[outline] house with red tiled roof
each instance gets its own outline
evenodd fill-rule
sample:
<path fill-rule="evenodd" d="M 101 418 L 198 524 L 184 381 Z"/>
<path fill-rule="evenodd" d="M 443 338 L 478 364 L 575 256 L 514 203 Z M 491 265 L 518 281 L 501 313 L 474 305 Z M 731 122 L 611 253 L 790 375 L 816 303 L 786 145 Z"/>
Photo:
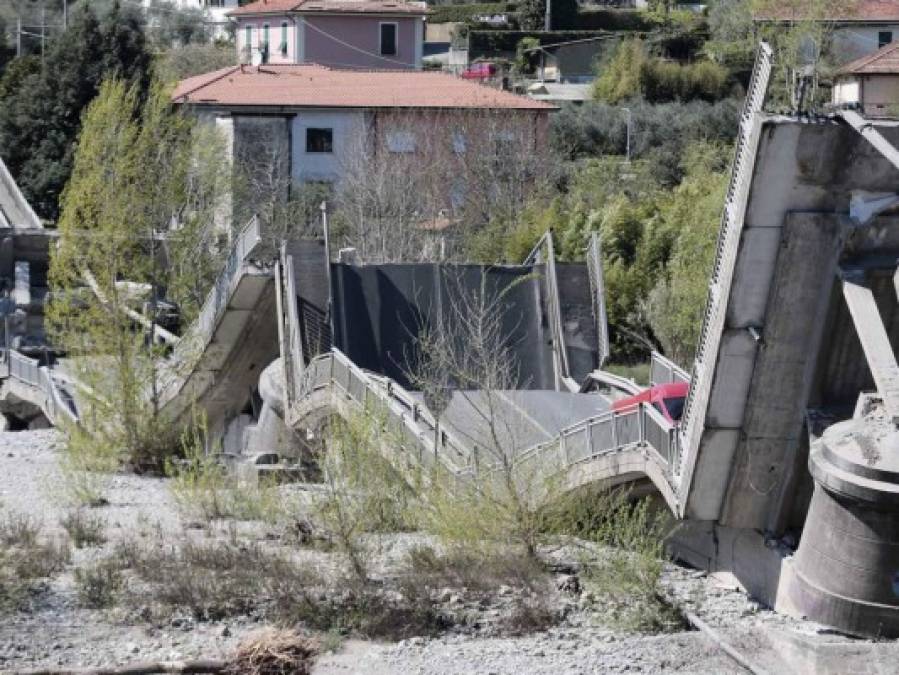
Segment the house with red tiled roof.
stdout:
<path fill-rule="evenodd" d="M 425 17 L 428 11 L 425 2 L 410 0 L 256 0 L 228 13 L 236 25 L 236 41 L 240 62 L 246 64 L 287 64 L 316 63 L 336 68 L 418 69 L 422 67 Z"/>
<path fill-rule="evenodd" d="M 841 68 L 835 75 L 833 94 L 833 104 L 840 106 L 858 106 L 870 117 L 895 117 L 899 108 L 899 41 L 888 44 L 877 51 L 854 61 Z"/>
<path fill-rule="evenodd" d="M 832 45 L 831 52 L 843 63 L 854 60 L 881 48 L 899 38 L 899 0 L 842 0 L 829 6 L 821 20 L 832 28 Z M 780 5 L 775 8 L 756 15 L 755 20 L 760 23 L 794 24 L 806 20 L 801 3 L 794 3 L 790 6 Z"/>
<path fill-rule="evenodd" d="M 236 162 L 258 166 L 250 171 L 276 171 L 287 174 L 292 185 L 307 183 L 338 184 L 351 166 L 368 157 L 418 159 L 417 165 L 423 169 L 445 161 L 475 168 L 485 147 L 498 156 L 504 146 L 540 155 L 545 142 L 549 116 L 555 106 L 438 71 L 337 69 L 314 64 L 268 65 L 260 66 L 235 66 L 183 80 L 172 94 L 173 100 L 221 129 L 227 137 Z"/>

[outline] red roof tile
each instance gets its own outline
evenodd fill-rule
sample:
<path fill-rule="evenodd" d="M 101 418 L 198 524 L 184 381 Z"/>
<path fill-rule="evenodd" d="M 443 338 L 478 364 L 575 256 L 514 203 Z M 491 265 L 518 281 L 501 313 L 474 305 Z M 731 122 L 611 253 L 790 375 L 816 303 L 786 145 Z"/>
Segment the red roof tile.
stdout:
<path fill-rule="evenodd" d="M 181 82 L 172 95 L 174 101 L 201 105 L 374 108 L 440 108 L 552 110 L 554 106 L 444 73 L 429 71 L 337 70 L 313 64 L 291 65 L 273 65 L 257 66 L 237 66 L 189 78 Z"/>
<path fill-rule="evenodd" d="M 290 12 L 307 13 L 349 13 L 404 14 L 423 15 L 427 14 L 428 10 L 424 2 L 405 0 L 257 0 L 227 13 L 230 16 L 254 15 L 263 14 L 281 14 Z"/>
<path fill-rule="evenodd" d="M 823 19 L 827 21 L 835 21 L 840 23 L 899 21 L 899 0 L 850 0 L 849 2 L 841 3 L 836 10 L 830 11 Z M 781 21 L 802 20 L 805 15 L 800 8 L 779 7 L 771 10 L 760 12 L 756 15 L 756 20 L 769 21 Z"/>
<path fill-rule="evenodd" d="M 899 42 L 892 42 L 874 53 L 869 54 L 847 64 L 839 69 L 837 75 L 860 74 L 899 74 Z"/>

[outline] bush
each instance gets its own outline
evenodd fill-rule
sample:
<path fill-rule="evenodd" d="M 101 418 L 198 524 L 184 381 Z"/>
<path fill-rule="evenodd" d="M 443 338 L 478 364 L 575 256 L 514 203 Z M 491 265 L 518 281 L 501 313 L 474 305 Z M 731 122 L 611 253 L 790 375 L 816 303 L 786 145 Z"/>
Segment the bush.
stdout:
<path fill-rule="evenodd" d="M 700 100 L 715 101 L 724 98 L 730 91 L 730 81 L 728 69 L 709 60 L 685 65 L 648 55 L 645 45 L 640 39 L 631 39 L 622 42 L 609 62 L 602 68 L 594 87 L 594 97 L 598 100 L 613 104 L 639 97 L 651 103 Z"/>
<path fill-rule="evenodd" d="M 6 514 L 0 521 L 0 610 L 7 611 L 15 610 L 21 607 L 36 588 L 34 581 L 54 576 L 69 562 L 71 555 L 68 545 L 64 542 L 53 540 L 41 541 L 40 536 L 41 525 L 28 515 Z"/>
<path fill-rule="evenodd" d="M 123 585 L 121 570 L 113 561 L 101 561 L 93 565 L 75 569 L 74 577 L 80 605 L 93 609 L 107 608 L 115 604 L 118 595 Z"/>
<path fill-rule="evenodd" d="M 106 540 L 104 532 L 105 522 L 101 517 L 91 515 L 83 510 L 79 509 L 68 513 L 59 523 L 70 537 L 76 548 L 82 548 L 86 546 L 95 546 L 102 545 Z"/>
<path fill-rule="evenodd" d="M 604 490 L 599 488 L 587 488 L 565 496 L 544 513 L 546 525 L 551 532 L 574 535 L 598 544 L 598 561 L 592 556 L 583 560 L 583 580 L 587 589 L 602 602 L 602 620 L 614 628 L 644 632 L 684 629 L 686 623 L 682 614 L 663 593 L 661 579 L 664 563 L 664 537 L 671 531 L 671 518 L 664 506 L 656 505 L 650 498 L 634 499 L 627 489 Z"/>
<path fill-rule="evenodd" d="M 178 507 L 183 516 L 207 522 L 218 519 L 233 518 L 241 520 L 255 520 L 272 521 L 281 514 L 277 486 L 264 482 L 248 482 L 229 472 L 215 453 L 207 453 L 205 422 L 201 422 L 184 431 L 181 442 L 182 458 L 168 461 L 166 472 L 172 478 L 169 486 Z"/>
<path fill-rule="evenodd" d="M 650 59 L 644 63 L 640 72 L 640 91 L 648 102 L 655 103 L 678 101 L 702 100 L 711 102 L 721 99 L 727 94 L 729 87 L 729 74 L 725 68 L 710 61 L 704 61 L 688 65 L 682 65 L 657 59 Z"/>

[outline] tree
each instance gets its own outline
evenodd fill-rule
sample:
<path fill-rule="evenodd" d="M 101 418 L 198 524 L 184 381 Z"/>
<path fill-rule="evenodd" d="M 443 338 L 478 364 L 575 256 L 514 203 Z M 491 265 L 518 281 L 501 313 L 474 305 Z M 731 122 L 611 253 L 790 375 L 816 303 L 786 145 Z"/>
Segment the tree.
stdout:
<path fill-rule="evenodd" d="M 18 86 L 0 103 L 0 155 L 10 158 L 9 167 L 26 196 L 41 216 L 53 220 L 59 215 L 58 199 L 72 170 L 74 142 L 78 134 L 82 112 L 97 93 L 100 83 L 107 71 L 146 86 L 149 58 L 144 51 L 143 39 L 132 20 L 124 16 L 112 23 L 106 23 L 104 31 L 90 6 L 84 3 L 72 13 L 68 29 L 58 35 L 49 45 L 38 73 L 19 79 Z"/>
<path fill-rule="evenodd" d="M 661 219 L 678 234 L 663 276 L 650 294 L 647 309 L 649 321 L 666 354 L 685 368 L 691 364 L 698 341 L 708 290 L 708 283 L 715 255 L 715 245 L 728 177 L 725 164 L 726 150 L 719 146 L 708 144 L 699 144 L 692 147 L 685 158 L 687 177 L 664 202 L 660 210 Z"/>
<path fill-rule="evenodd" d="M 161 469 L 167 455 L 178 449 L 177 435 L 162 412 L 159 393 L 163 349 L 146 326 L 155 323 L 162 288 L 185 289 L 178 297 L 186 314 L 195 314 L 220 259 L 221 247 L 216 245 L 214 213 L 228 187 L 221 154 L 205 160 L 194 153 L 191 139 L 196 130 L 193 122 L 171 110 L 167 92 L 155 86 L 143 106 L 137 85 L 110 79 L 87 109 L 77 146 L 71 180 L 63 193 L 59 245 L 51 259 L 50 281 L 53 292 L 47 317 L 54 344 L 69 354 L 73 375 L 82 383 L 86 406 L 82 421 L 89 443 L 106 452 L 111 448 L 123 462 L 141 469 Z M 134 321 L 135 313 L 144 314 L 143 322 Z"/>
<path fill-rule="evenodd" d="M 189 77 L 236 65 L 235 48 L 229 44 L 199 44 L 194 43 L 168 49 L 158 56 L 155 63 L 155 74 L 162 82 L 173 83 Z"/>
<path fill-rule="evenodd" d="M 467 413 L 466 428 L 456 430 L 475 454 L 471 459 L 475 471 L 461 480 L 437 467 L 429 479 L 425 520 L 431 528 L 451 542 L 477 547 L 493 544 L 518 546 L 529 559 L 535 560 L 542 535 L 540 509 L 552 487 L 554 471 L 551 459 L 559 453 L 549 453 L 538 462 L 520 462 L 523 452 L 534 444 L 533 427 L 526 414 L 508 397 L 508 392 L 524 386 L 513 350 L 514 340 L 506 322 L 506 296 L 520 283 L 530 280 L 528 276 L 509 283 L 491 281 L 484 271 L 477 286 L 466 284 L 462 274 L 448 282 L 446 314 L 433 324 L 420 326 L 407 373 L 414 387 L 431 400 L 431 411 L 440 422 L 443 407 L 451 401 Z"/>

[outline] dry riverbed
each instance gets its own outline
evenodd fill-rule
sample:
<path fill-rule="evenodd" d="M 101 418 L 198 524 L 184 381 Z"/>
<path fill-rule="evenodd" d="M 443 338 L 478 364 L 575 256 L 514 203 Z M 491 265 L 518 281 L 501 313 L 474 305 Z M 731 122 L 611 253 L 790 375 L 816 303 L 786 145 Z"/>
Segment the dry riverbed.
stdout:
<path fill-rule="evenodd" d="M 257 607 L 199 618 L 189 612 L 160 614 L 136 598 L 101 609 L 85 609 L 75 579 L 75 569 L 89 566 L 123 548 L 146 546 L 160 556 L 180 542 L 229 542 L 237 548 L 286 550 L 296 564 L 322 577 L 339 574 L 343 563 L 336 552 L 314 545 L 295 543 L 274 525 L 252 522 L 194 523 L 181 516 L 165 479 L 115 474 L 101 488 L 107 504 L 89 510 L 104 522 L 104 544 L 72 549 L 71 559 L 56 573 L 34 585 L 19 609 L 0 613 L 0 673 L 40 667 L 77 667 L 123 665 L 131 662 L 199 658 L 226 658 L 243 638 L 266 625 L 268 614 Z M 431 636 L 397 633 L 394 639 L 366 640 L 334 630 L 312 631 L 324 647 L 313 673 L 545 673 L 550 674 L 613 672 L 745 673 L 702 633 L 685 628 L 654 635 L 629 633 L 608 628 L 603 605 L 583 592 L 572 569 L 571 546 L 544 552 L 554 571 L 536 606 L 536 591 L 502 584 L 469 594 L 466 589 L 425 587 Z M 664 571 L 664 593 L 717 629 L 742 652 L 770 673 L 807 671 L 811 659 L 791 657 L 779 640 L 788 633 L 814 644 L 843 644 L 861 653 L 879 654 L 885 667 L 896 659 L 892 643 L 871 644 L 834 636 L 814 625 L 782 617 L 760 607 L 734 587 L 696 571 L 669 564 Z M 60 465 L 60 437 L 52 430 L 0 434 L 0 514 L 27 514 L 41 525 L 41 537 L 68 541 L 60 522 L 73 509 L 64 496 L 66 483 Z M 390 571 L 414 552 L 436 545 L 428 536 L 414 532 L 379 536 L 375 568 L 388 604 L 395 591 L 387 590 Z M 890 672 L 877 670 L 878 658 L 868 659 L 868 672 Z M 265 571 L 249 569 L 246 580 Z"/>

